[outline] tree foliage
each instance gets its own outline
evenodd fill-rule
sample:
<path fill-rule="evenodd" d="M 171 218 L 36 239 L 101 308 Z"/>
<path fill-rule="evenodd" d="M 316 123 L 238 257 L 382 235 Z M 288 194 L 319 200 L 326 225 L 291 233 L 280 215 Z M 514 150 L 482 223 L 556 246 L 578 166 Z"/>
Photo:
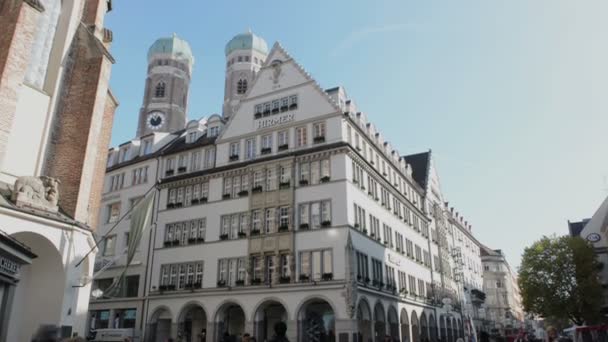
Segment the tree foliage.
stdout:
<path fill-rule="evenodd" d="M 520 268 L 518 281 L 525 311 L 545 317 L 556 319 L 568 319 L 577 325 L 597 323 L 601 318 L 600 310 L 602 303 L 602 288 L 599 282 L 598 273 L 599 266 L 593 248 L 586 241 L 579 237 L 562 236 L 564 237 L 544 237 L 524 250 Z"/>

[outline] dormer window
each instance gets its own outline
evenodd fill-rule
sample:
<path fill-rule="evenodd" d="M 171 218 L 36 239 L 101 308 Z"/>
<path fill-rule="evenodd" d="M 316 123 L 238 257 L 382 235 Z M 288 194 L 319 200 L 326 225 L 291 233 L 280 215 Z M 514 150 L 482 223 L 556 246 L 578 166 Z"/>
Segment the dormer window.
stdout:
<path fill-rule="evenodd" d="M 143 155 L 146 155 L 151 153 L 152 151 L 152 145 L 153 145 L 151 140 L 145 140 L 143 143 Z"/>
<path fill-rule="evenodd" d="M 188 143 L 192 143 L 196 141 L 198 137 L 198 132 L 192 132 L 188 133 L 186 141 Z"/>
<path fill-rule="evenodd" d="M 165 92 L 166 86 L 165 82 L 161 81 L 156 85 L 155 90 L 155 97 L 157 98 L 161 98 L 165 97 Z"/>
<path fill-rule="evenodd" d="M 120 150 L 119 155 L 119 162 L 121 163 L 125 161 L 126 161 L 127 157 L 128 148 L 124 148 Z"/>
<path fill-rule="evenodd" d="M 219 126 L 209 127 L 209 137 L 214 137 L 218 135 L 219 133 Z"/>

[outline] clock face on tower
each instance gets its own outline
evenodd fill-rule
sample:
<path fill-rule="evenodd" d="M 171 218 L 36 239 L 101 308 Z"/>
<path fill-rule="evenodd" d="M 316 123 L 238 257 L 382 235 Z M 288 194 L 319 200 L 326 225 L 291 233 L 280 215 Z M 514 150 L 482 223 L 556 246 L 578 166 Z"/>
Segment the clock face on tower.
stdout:
<path fill-rule="evenodd" d="M 157 130 L 161 128 L 164 125 L 165 121 L 165 114 L 159 111 L 152 111 L 154 112 L 150 112 L 147 116 L 147 127 L 153 130 Z"/>

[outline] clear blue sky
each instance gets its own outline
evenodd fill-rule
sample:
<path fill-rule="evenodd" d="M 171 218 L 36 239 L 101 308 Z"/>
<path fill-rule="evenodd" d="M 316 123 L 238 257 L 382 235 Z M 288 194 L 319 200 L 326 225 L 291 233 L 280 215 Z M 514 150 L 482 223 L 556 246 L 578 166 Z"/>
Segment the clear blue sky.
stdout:
<path fill-rule="evenodd" d="M 591 216 L 608 192 L 608 156 L 606 147 L 608 134 L 608 20 L 608 1 L 512 0 L 480 1 L 276 1 L 114 0 L 114 11 L 107 15 L 105 24 L 115 32 L 112 52 L 117 61 L 112 73 L 111 86 L 121 104 L 115 118 L 112 144 L 116 145 L 133 137 L 143 94 L 147 50 L 156 38 L 176 33 L 190 42 L 196 58 L 190 97 L 189 118 L 196 118 L 221 112 L 224 81 L 224 45 L 234 35 L 250 28 L 272 45 L 277 39 L 325 88 L 344 85 L 350 96 L 403 154 L 432 149 L 438 164 L 443 191 L 450 202 L 472 223 L 475 235 L 489 247 L 504 249 L 512 265 L 518 265 L 523 248 L 544 234 L 567 234 L 567 221 Z"/>

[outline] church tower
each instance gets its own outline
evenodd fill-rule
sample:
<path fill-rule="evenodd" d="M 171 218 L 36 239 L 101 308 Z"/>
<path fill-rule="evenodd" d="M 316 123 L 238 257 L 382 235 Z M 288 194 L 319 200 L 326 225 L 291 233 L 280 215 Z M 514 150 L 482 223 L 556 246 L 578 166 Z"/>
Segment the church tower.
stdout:
<path fill-rule="evenodd" d="M 225 90 L 223 109 L 223 115 L 225 119 L 229 119 L 234 112 L 240 100 L 245 94 L 252 83 L 257 73 L 266 59 L 268 52 L 268 46 L 264 39 L 248 31 L 248 32 L 237 35 L 230 40 L 225 47 L 226 65 Z"/>
<path fill-rule="evenodd" d="M 189 89 L 194 61 L 191 49 L 188 43 L 174 34 L 172 37 L 160 38 L 151 46 L 148 52 L 148 69 L 143 102 L 140 112 L 137 133 L 138 137 L 155 132 L 172 132 L 185 128 Z"/>

